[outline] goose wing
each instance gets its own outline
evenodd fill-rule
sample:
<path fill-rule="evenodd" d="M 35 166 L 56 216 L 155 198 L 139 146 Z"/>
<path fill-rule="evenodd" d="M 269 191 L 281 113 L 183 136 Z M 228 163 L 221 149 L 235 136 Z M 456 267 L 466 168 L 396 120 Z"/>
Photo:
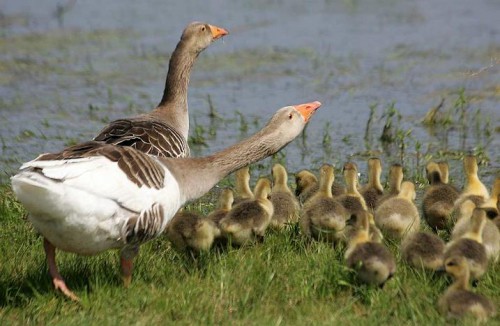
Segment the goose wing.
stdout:
<path fill-rule="evenodd" d="M 178 131 L 167 124 L 160 121 L 148 119 L 149 120 L 141 119 L 134 120 L 126 119 L 120 119 L 112 122 L 102 130 L 94 140 L 122 146 L 129 146 L 147 154 L 164 157 L 189 157 L 190 151 L 187 142 Z"/>

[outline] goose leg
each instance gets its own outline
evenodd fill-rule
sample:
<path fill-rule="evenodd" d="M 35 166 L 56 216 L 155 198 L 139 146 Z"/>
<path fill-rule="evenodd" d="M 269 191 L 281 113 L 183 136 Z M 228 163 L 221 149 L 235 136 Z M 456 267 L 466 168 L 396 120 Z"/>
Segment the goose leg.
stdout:
<path fill-rule="evenodd" d="M 125 247 L 121 252 L 120 257 L 121 271 L 123 283 L 125 288 L 127 288 L 130 286 L 132 278 L 133 264 L 133 260 L 138 253 L 138 247 Z"/>
<path fill-rule="evenodd" d="M 48 240 L 44 238 L 44 248 L 48 264 L 49 272 L 52 278 L 53 284 L 56 290 L 60 290 L 65 296 L 74 301 L 80 301 L 79 297 L 74 294 L 71 290 L 69 290 L 64 281 L 58 270 L 55 259 L 55 247 Z"/>

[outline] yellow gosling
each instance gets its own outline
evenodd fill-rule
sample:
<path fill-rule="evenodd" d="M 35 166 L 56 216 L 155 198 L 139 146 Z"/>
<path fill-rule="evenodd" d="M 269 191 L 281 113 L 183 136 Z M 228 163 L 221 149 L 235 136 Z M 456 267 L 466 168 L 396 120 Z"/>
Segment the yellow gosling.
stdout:
<path fill-rule="evenodd" d="M 271 195 L 271 201 L 274 208 L 274 212 L 270 224 L 271 227 L 279 229 L 283 228 L 288 223 L 293 223 L 298 221 L 299 211 L 300 207 L 297 199 L 288 186 L 288 175 L 285 167 L 280 164 L 275 164 L 272 168 L 273 185 Z"/>
<path fill-rule="evenodd" d="M 448 228 L 451 222 L 451 217 L 454 207 L 454 202 L 459 198 L 459 193 L 457 189 L 443 181 L 442 173 L 448 174 L 447 169 L 447 165 L 440 164 L 433 162 L 429 162 L 426 167 L 426 173 L 429 184 L 424 193 L 422 204 L 423 217 L 429 226 L 433 229 L 441 230 Z"/>
<path fill-rule="evenodd" d="M 265 232 L 271 220 L 273 213 L 273 206 L 269 198 L 271 190 L 271 182 L 265 178 L 260 178 L 255 187 L 254 200 L 247 200 L 233 206 L 231 210 L 220 222 L 220 227 L 223 234 L 230 239 L 232 244 L 239 245 L 244 245 L 249 244 L 257 240 L 263 240 Z"/>
<path fill-rule="evenodd" d="M 368 161 L 368 183 L 362 188 L 360 192 L 364 199 L 368 209 L 373 212 L 375 209 L 377 203 L 384 193 L 380 178 L 382 171 L 382 166 L 381 162 L 379 158 L 370 158 Z"/>
<path fill-rule="evenodd" d="M 371 241 L 369 231 L 370 226 L 368 212 L 364 211 L 360 211 L 352 217 L 350 221 L 355 224 L 355 230 L 354 234 L 350 240 L 344 257 L 345 257 L 347 266 L 355 271 L 358 279 L 364 283 L 376 285 L 383 287 L 386 281 L 392 277 L 396 270 L 396 263 L 393 255 L 384 245 Z"/>
<path fill-rule="evenodd" d="M 400 240 L 406 235 L 418 231 L 420 227 L 420 218 L 417 207 L 415 206 L 414 202 L 416 194 L 414 184 L 405 180 L 402 184 L 400 193 L 395 197 L 389 199 L 382 203 L 377 209 L 374 216 L 376 225 L 380 228 L 382 232 L 391 238 Z"/>
<path fill-rule="evenodd" d="M 452 276 L 454 280 L 453 284 L 445 291 L 438 301 L 438 308 L 441 314 L 448 318 L 460 318 L 468 316 L 481 323 L 485 322 L 496 314 L 495 308 L 493 302 L 486 297 L 482 295 L 474 293 L 469 290 L 469 283 L 470 275 L 469 266 L 465 258 L 461 256 L 453 256 L 446 259 L 444 266 L 446 272 Z"/>
<path fill-rule="evenodd" d="M 320 169 L 320 173 L 319 186 L 318 190 L 304 205 L 299 223 L 302 232 L 305 236 L 332 242 L 336 242 L 342 239 L 343 235 L 342 233 L 345 227 L 345 223 L 349 216 L 347 211 L 344 208 L 337 200 L 333 198 L 332 191 L 332 185 L 334 181 L 334 167 L 328 164 L 324 164 Z"/>

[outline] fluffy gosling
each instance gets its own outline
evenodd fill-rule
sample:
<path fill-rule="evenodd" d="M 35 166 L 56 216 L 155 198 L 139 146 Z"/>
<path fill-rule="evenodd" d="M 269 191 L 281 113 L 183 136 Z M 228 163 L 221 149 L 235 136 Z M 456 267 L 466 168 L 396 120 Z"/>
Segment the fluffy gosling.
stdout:
<path fill-rule="evenodd" d="M 493 317 L 496 313 L 494 305 L 489 299 L 482 295 L 469 291 L 469 283 L 470 273 L 468 264 L 465 258 L 460 256 L 453 256 L 446 259 L 444 266 L 446 272 L 452 276 L 454 280 L 453 284 L 450 286 L 438 300 L 438 308 L 441 314 L 449 318 L 460 318 L 466 316 L 470 316 L 477 319 L 480 322 L 486 322 L 489 317 Z"/>
<path fill-rule="evenodd" d="M 447 244 L 443 258 L 445 261 L 449 258 L 455 256 L 462 256 L 466 258 L 469 264 L 470 275 L 473 280 L 477 280 L 486 272 L 488 265 L 488 259 L 485 248 L 483 244 L 482 234 L 486 221 L 485 211 L 475 208 L 473 211 L 469 230 L 459 238 L 451 241 Z"/>
<path fill-rule="evenodd" d="M 179 251 L 191 250 L 195 252 L 208 251 L 211 247 L 216 237 L 220 236 L 220 230 L 212 221 L 191 212 L 179 211 L 172 219 L 167 226 L 166 231 L 166 236 L 171 242 L 174 248 Z"/>
<path fill-rule="evenodd" d="M 274 208 L 274 212 L 269 226 L 280 230 L 288 223 L 297 222 L 300 208 L 298 200 L 288 186 L 288 175 L 285 167 L 280 164 L 275 164 L 272 168 L 273 186 L 272 184 L 271 198 L 270 198 Z"/>
<path fill-rule="evenodd" d="M 355 231 L 354 235 L 350 240 L 345 255 L 346 263 L 348 267 L 356 271 L 358 279 L 364 283 L 377 285 L 382 288 L 386 281 L 392 277 L 396 270 L 396 263 L 393 255 L 384 245 L 371 241 L 369 231 L 369 213 L 365 211 L 359 211 L 357 214 L 353 215 L 350 222 L 355 224 Z"/>
<path fill-rule="evenodd" d="M 334 167 L 328 164 L 324 164 L 320 169 L 319 187 L 317 192 L 305 202 L 299 224 L 302 232 L 305 236 L 314 238 L 319 240 L 323 240 L 331 242 L 336 242 L 342 239 L 342 232 L 345 227 L 345 223 L 349 216 L 347 212 L 344 208 L 337 200 L 333 198 L 332 191 L 332 185 L 334 181 Z"/>
<path fill-rule="evenodd" d="M 441 164 L 441 166 L 437 163 L 433 162 L 429 162 L 426 167 L 426 172 L 429 185 L 425 191 L 422 203 L 422 209 L 424 218 L 431 228 L 440 230 L 445 229 L 449 226 L 455 202 L 459 196 L 458 190 L 452 186 L 444 182 L 442 173 L 448 175 L 447 165 Z"/>
<path fill-rule="evenodd" d="M 265 232 L 271 220 L 274 211 L 272 203 L 268 198 L 271 191 L 271 182 L 266 178 L 260 178 L 255 187 L 254 199 L 241 202 L 233 207 L 225 217 L 221 219 L 220 226 L 222 233 L 227 237 L 231 239 L 233 245 L 242 245 L 248 244 L 256 240 L 262 240 Z"/>
<path fill-rule="evenodd" d="M 370 158 L 368 161 L 368 183 L 362 188 L 360 192 L 364 199 L 368 209 L 373 212 L 379 200 L 384 194 L 383 187 L 381 183 L 380 178 L 382 171 L 382 166 L 381 162 L 379 158 Z"/>
<path fill-rule="evenodd" d="M 394 239 L 402 239 L 404 235 L 413 233 L 419 230 L 420 226 L 420 218 L 418 210 L 413 201 L 415 200 L 416 194 L 414 184 L 405 180 L 402 184 L 400 193 L 395 197 L 389 199 L 382 203 L 375 211 L 375 224 L 381 229 L 383 233 Z"/>

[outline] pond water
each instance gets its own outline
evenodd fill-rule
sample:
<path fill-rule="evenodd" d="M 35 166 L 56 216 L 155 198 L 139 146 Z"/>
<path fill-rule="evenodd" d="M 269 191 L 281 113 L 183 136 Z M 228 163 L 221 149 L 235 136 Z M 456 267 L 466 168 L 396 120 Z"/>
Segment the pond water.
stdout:
<path fill-rule="evenodd" d="M 324 161 L 339 165 L 348 160 L 356 160 L 364 172 L 366 158 L 371 155 L 380 155 L 385 166 L 402 159 L 410 175 L 417 176 L 425 159 L 444 158 L 451 160 L 451 177 L 462 184 L 460 156 L 466 151 L 476 152 L 483 163 L 481 173 L 489 188 L 500 167 L 500 23 L 500 2 L 495 0 L 398 1 L 394 0 L 364 1 L 354 0 L 332 1 L 271 0 L 199 1 L 137 1 L 131 0 L 109 1 L 40 0 L 36 1 L 0 0 L 0 182 L 6 182 L 19 165 L 43 152 L 57 151 L 65 146 L 90 139 L 110 120 L 149 111 L 155 106 L 161 97 L 170 54 L 186 24 L 194 20 L 204 21 L 226 28 L 231 34 L 212 45 L 200 55 L 192 73 L 189 95 L 193 155 L 203 155 L 225 147 L 261 128 L 270 116 L 281 106 L 319 100 L 324 104 L 311 121 L 304 135 L 291 144 L 274 160 L 283 160 L 291 172 L 306 168 L 317 168 Z M 428 111 L 445 99 L 439 115 L 443 119 L 431 128 L 424 126 L 422 120 Z M 393 141 L 385 144 L 379 140 L 385 125 L 390 124 Z M 222 118 L 209 119 L 210 104 Z M 268 166 L 262 165 L 263 173 L 269 173 Z"/>

